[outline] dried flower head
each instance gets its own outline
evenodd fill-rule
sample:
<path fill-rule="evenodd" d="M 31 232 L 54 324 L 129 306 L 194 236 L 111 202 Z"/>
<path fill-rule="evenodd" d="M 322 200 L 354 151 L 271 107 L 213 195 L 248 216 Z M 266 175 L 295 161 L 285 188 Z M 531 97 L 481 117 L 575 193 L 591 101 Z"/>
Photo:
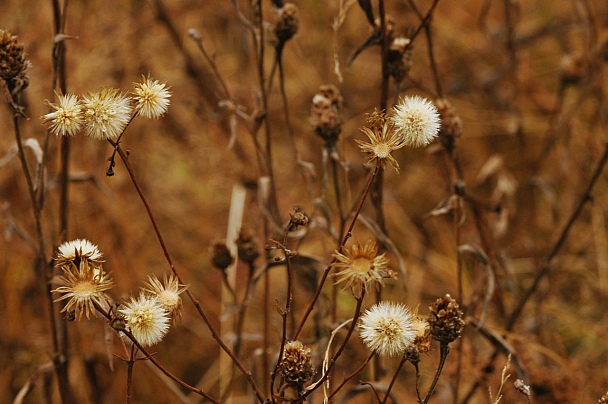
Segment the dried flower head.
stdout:
<path fill-rule="evenodd" d="M 608 404 L 608 392 L 605 394 L 599 399 L 597 404 Z"/>
<path fill-rule="evenodd" d="M 404 79 L 411 68 L 412 64 L 411 59 L 412 51 L 412 47 L 410 46 L 411 40 L 403 36 L 400 36 L 393 38 L 390 44 L 388 54 L 387 65 L 389 74 L 399 83 Z"/>
<path fill-rule="evenodd" d="M 440 98 L 435 101 L 441 120 L 441 126 L 439 134 L 440 141 L 448 152 L 451 153 L 454 151 L 456 138 L 460 137 L 462 129 L 461 119 L 450 102 L 444 98 Z"/>
<path fill-rule="evenodd" d="M 17 37 L 13 35 L 8 31 L 0 29 L 0 78 L 6 82 L 12 95 L 18 83 L 22 83 L 22 89 L 27 85 L 27 79 L 26 72 L 29 67 L 30 63 L 25 57 L 24 46 L 19 42 Z"/>
<path fill-rule="evenodd" d="M 74 240 L 65 242 L 59 245 L 56 257 L 55 258 L 55 265 L 59 267 L 67 266 L 70 267 L 73 262 L 78 269 L 81 260 L 90 262 L 94 264 L 98 264 L 102 262 L 102 253 L 99 251 L 98 246 L 85 239 L 76 239 Z"/>
<path fill-rule="evenodd" d="M 162 83 L 149 77 L 142 76 L 142 81 L 138 83 L 134 83 L 133 97 L 136 103 L 135 109 L 138 114 L 146 118 L 156 119 L 162 116 L 167 112 L 170 101 L 171 94 L 165 83 Z"/>
<path fill-rule="evenodd" d="M 66 285 L 59 287 L 52 291 L 64 295 L 54 301 L 56 302 L 69 299 L 67 303 L 61 312 L 67 312 L 74 311 L 76 319 L 80 320 L 83 312 L 89 320 L 91 312 L 95 317 L 95 305 L 106 308 L 109 297 L 103 292 L 112 288 L 113 284 L 112 280 L 108 278 L 101 266 L 82 258 L 77 266 L 73 264 L 70 266 L 66 265 L 62 266 L 63 276 L 59 277 Z"/>
<path fill-rule="evenodd" d="M 372 127 L 364 127 L 360 129 L 368 136 L 370 143 L 355 139 L 362 151 L 370 154 L 370 158 L 366 164 L 376 161 L 385 170 L 387 161 L 398 173 L 399 167 L 398 163 L 391 154 L 395 150 L 402 148 L 405 144 L 402 137 L 394 131 L 394 126 L 385 121 L 380 127 L 377 126 L 378 121 L 371 122 L 369 117 L 368 122 Z"/>
<path fill-rule="evenodd" d="M 304 384 L 310 380 L 315 375 L 316 371 L 311 361 L 311 349 L 305 346 L 299 341 L 291 341 L 285 344 L 283 356 L 279 365 L 279 371 L 285 383 L 291 387 L 295 388 L 299 391 L 303 388 Z"/>
<path fill-rule="evenodd" d="M 251 265 L 258 258 L 260 254 L 260 247 L 253 234 L 250 230 L 243 228 L 240 232 L 236 242 L 238 253 L 238 259 L 242 261 Z"/>
<path fill-rule="evenodd" d="M 145 347 L 153 345 L 161 341 L 166 334 L 169 328 L 169 313 L 165 310 L 157 297 L 148 295 L 141 293 L 138 298 L 133 298 L 119 311 L 124 317 L 126 325 L 129 330 L 138 342 Z"/>
<path fill-rule="evenodd" d="M 224 271 L 233 263 L 234 259 L 229 249 L 225 243 L 221 242 L 215 242 L 211 248 L 211 261 L 214 266 L 222 271 Z"/>
<path fill-rule="evenodd" d="M 299 26 L 299 11 L 296 5 L 292 3 L 285 3 L 281 8 L 276 9 L 277 20 L 274 31 L 279 43 L 283 43 L 292 38 L 297 33 Z"/>
<path fill-rule="evenodd" d="M 408 348 L 412 347 L 419 331 L 419 323 L 416 318 L 410 310 L 402 304 L 392 302 L 383 301 L 373 306 L 361 317 L 359 325 L 360 335 L 363 341 L 369 349 L 381 356 L 400 356 L 404 354 Z"/>
<path fill-rule="evenodd" d="M 179 295 L 185 291 L 188 286 L 180 285 L 178 279 L 172 273 L 168 278 L 165 273 L 162 284 L 155 275 L 149 275 L 149 281 L 143 290 L 158 298 L 161 305 L 166 311 L 168 311 L 175 322 L 180 315 L 180 310 L 182 306 L 182 300 Z"/>
<path fill-rule="evenodd" d="M 325 146 L 329 148 L 333 147 L 336 143 L 342 131 L 342 126 L 343 122 L 342 115 L 342 111 L 343 99 L 337 87 L 331 84 L 320 86 L 319 91 L 313 98 L 311 108 L 310 122 L 316 134 L 325 140 Z"/>
<path fill-rule="evenodd" d="M 355 297 L 360 298 L 364 289 L 373 283 L 377 287 L 382 284 L 385 278 L 395 278 L 394 272 L 387 267 L 388 261 L 384 253 L 377 256 L 378 248 L 374 241 L 368 240 L 364 247 L 359 243 L 354 244 L 349 248 L 343 248 L 342 252 L 335 252 L 333 255 L 336 261 L 332 266 L 340 271 L 333 275 L 339 278 L 337 283 L 346 282 L 346 287 L 350 287 Z"/>
<path fill-rule="evenodd" d="M 58 102 L 57 104 L 52 103 L 47 101 L 47 105 L 53 109 L 54 111 L 42 116 L 41 119 L 48 123 L 50 131 L 56 135 L 69 136 L 73 136 L 79 131 L 82 126 L 83 121 L 81 104 L 77 96 L 73 94 L 69 94 L 65 95 L 57 94 Z"/>
<path fill-rule="evenodd" d="M 395 131 L 401 139 L 404 144 L 415 147 L 424 146 L 431 142 L 438 134 L 440 127 L 440 117 L 436 107 L 428 100 L 418 96 L 404 97 L 393 109 L 391 120 L 394 125 Z"/>
<path fill-rule="evenodd" d="M 428 320 L 430 327 L 430 331 L 432 338 L 442 343 L 450 343 L 459 337 L 465 325 L 463 318 L 463 313 L 460 309 L 458 303 L 448 293 L 442 298 L 438 298 L 429 308 Z"/>
<path fill-rule="evenodd" d="M 307 226 L 309 222 L 309 219 L 301 207 L 296 206 L 294 209 L 294 213 L 290 215 L 290 220 L 288 226 L 288 230 L 296 229 L 301 226 Z"/>
<path fill-rule="evenodd" d="M 97 92 L 82 96 L 82 107 L 85 126 L 85 134 L 98 140 L 116 139 L 123 131 L 131 118 L 132 109 L 129 98 L 116 89 L 106 87 Z"/>

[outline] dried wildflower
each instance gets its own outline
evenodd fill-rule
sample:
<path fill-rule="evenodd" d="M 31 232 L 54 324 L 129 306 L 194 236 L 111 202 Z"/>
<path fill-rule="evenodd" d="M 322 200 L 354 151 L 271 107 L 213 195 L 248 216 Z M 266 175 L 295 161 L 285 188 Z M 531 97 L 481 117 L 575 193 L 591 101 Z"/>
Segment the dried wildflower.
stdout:
<path fill-rule="evenodd" d="M 249 230 L 242 228 L 236 241 L 238 253 L 238 259 L 250 265 L 252 265 L 257 258 L 259 257 L 260 253 L 260 249 L 258 243 L 253 235 Z"/>
<path fill-rule="evenodd" d="M 110 139 L 116 139 L 124 130 L 131 118 L 132 108 L 130 105 L 130 99 L 116 89 L 106 87 L 97 92 L 82 96 L 82 107 L 85 126 L 85 135 L 101 140 Z"/>
<path fill-rule="evenodd" d="M 320 86 L 319 91 L 313 98 L 311 108 L 310 122 L 316 134 L 325 140 L 325 146 L 329 148 L 333 147 L 336 143 L 342 131 L 342 109 L 343 99 L 337 87 L 331 84 Z"/>
<path fill-rule="evenodd" d="M 395 127 L 395 131 L 400 137 L 403 143 L 410 146 L 417 147 L 426 145 L 432 141 L 437 135 L 441 126 L 440 117 L 436 107 L 428 100 L 418 96 L 404 97 L 393 109 L 391 120 Z"/>
<path fill-rule="evenodd" d="M 221 242 L 216 242 L 211 248 L 211 261 L 214 266 L 222 271 L 224 271 L 233 263 L 234 259 L 231 254 L 230 250 L 228 248 L 225 243 Z"/>
<path fill-rule="evenodd" d="M 430 325 L 430 331 L 432 338 L 442 343 L 450 343 L 459 337 L 466 322 L 462 319 L 463 313 L 459 308 L 458 303 L 448 293 L 442 298 L 438 298 L 429 309 L 428 321 Z"/>
<path fill-rule="evenodd" d="M 385 122 L 380 128 L 376 127 L 364 127 L 360 129 L 368 136 L 370 143 L 361 141 L 357 139 L 356 140 L 361 150 L 371 155 L 367 163 L 368 165 L 375 160 L 385 170 L 387 162 L 396 169 L 398 173 L 399 167 L 398 163 L 391 154 L 395 150 L 402 148 L 405 144 L 402 137 L 395 132 L 392 124 Z"/>
<path fill-rule="evenodd" d="M 100 265 L 95 265 L 95 263 L 82 259 L 78 265 L 62 266 L 63 276 L 59 277 L 67 285 L 56 288 L 53 292 L 62 294 L 64 295 L 54 301 L 56 302 L 69 299 L 67 303 L 61 312 L 66 312 L 75 311 L 75 318 L 80 320 L 83 312 L 89 320 L 91 311 L 95 317 L 95 305 L 103 307 L 110 298 L 103 292 L 112 288 L 113 284 L 112 280 L 107 277 Z"/>
<path fill-rule="evenodd" d="M 161 341 L 166 334 L 169 328 L 169 313 L 163 307 L 159 299 L 155 296 L 151 296 L 141 293 L 138 298 L 133 298 L 119 311 L 124 317 L 128 329 L 139 343 L 145 347 L 153 345 Z"/>
<path fill-rule="evenodd" d="M 389 47 L 388 54 L 387 65 L 389 74 L 399 83 L 404 79 L 411 68 L 412 64 L 411 59 L 412 49 L 410 45 L 410 39 L 403 36 L 399 36 L 392 39 Z"/>
<path fill-rule="evenodd" d="M 51 107 L 54 111 L 42 116 L 41 119 L 48 123 L 50 131 L 56 135 L 69 136 L 73 136 L 79 131 L 82 126 L 83 121 L 81 104 L 77 96 L 73 94 L 61 95 L 57 93 L 58 103 L 56 104 L 47 101 L 48 106 Z"/>
<path fill-rule="evenodd" d="M 518 379 L 514 382 L 514 386 L 520 393 L 529 398 L 531 397 L 531 389 L 529 385 L 526 385 L 524 381 L 520 379 Z M 598 404 L 608 404 L 608 394 L 604 396 L 606 400 L 604 401 L 599 400 Z"/>
<path fill-rule="evenodd" d="M 166 113 L 170 102 L 171 93 L 166 86 L 166 84 L 150 78 L 142 76 L 142 81 L 138 83 L 134 83 L 133 97 L 136 103 L 135 109 L 138 114 L 146 118 L 157 119 Z"/>
<path fill-rule="evenodd" d="M 298 207 L 294 207 L 294 213 L 290 215 L 290 219 L 288 227 L 289 230 L 296 229 L 301 226 L 307 226 L 309 221 L 308 217 L 306 215 L 302 209 L 302 208 Z"/>
<path fill-rule="evenodd" d="M 170 313 L 174 321 L 180 316 L 180 310 L 182 306 L 182 300 L 179 295 L 185 291 L 188 286 L 180 285 L 178 279 L 172 273 L 168 278 L 165 273 L 162 284 L 155 275 L 149 275 L 149 281 L 143 290 L 150 293 L 153 296 L 157 297 L 162 307 Z"/>
<path fill-rule="evenodd" d="M 339 278 L 337 283 L 346 282 L 346 287 L 350 287 L 355 297 L 360 299 L 363 289 L 374 283 L 377 287 L 382 284 L 384 279 L 394 277 L 394 272 L 387 268 L 388 261 L 384 253 L 377 256 L 378 248 L 375 242 L 368 240 L 364 247 L 359 243 L 352 245 L 350 249 L 344 248 L 342 253 L 336 251 L 333 255 L 336 261 L 333 265 L 333 267 L 341 270 L 334 275 Z"/>
<path fill-rule="evenodd" d="M 279 371 L 285 383 L 291 387 L 295 388 L 299 391 L 303 388 L 304 384 L 310 380 L 315 375 L 316 371 L 311 361 L 311 349 L 305 346 L 299 341 L 291 341 L 285 344 L 283 356 L 279 365 Z"/>
<path fill-rule="evenodd" d="M 55 265 L 59 267 L 68 266 L 70 268 L 72 261 L 78 269 L 81 260 L 90 262 L 94 264 L 98 264 L 102 262 L 102 253 L 99 251 L 98 246 L 85 239 L 77 239 L 65 242 L 59 245 L 57 254 L 55 258 Z"/>
<path fill-rule="evenodd" d="M 30 65 L 29 61 L 25 57 L 24 46 L 19 42 L 17 37 L 13 35 L 8 31 L 0 29 L 0 79 L 5 81 L 10 92 L 13 96 L 17 91 L 27 87 L 28 81 L 26 72 Z"/>
<path fill-rule="evenodd" d="M 274 31 L 279 43 L 283 43 L 292 38 L 297 33 L 299 26 L 299 11 L 296 5 L 292 3 L 286 3 L 276 11 L 277 16 L 277 20 Z"/>
<path fill-rule="evenodd" d="M 360 336 L 369 349 L 381 356 L 400 356 L 405 354 L 406 350 L 412 348 L 420 330 L 419 321 L 416 317 L 408 308 L 401 304 L 392 302 L 383 301 L 371 307 L 362 317 L 359 324 Z"/>

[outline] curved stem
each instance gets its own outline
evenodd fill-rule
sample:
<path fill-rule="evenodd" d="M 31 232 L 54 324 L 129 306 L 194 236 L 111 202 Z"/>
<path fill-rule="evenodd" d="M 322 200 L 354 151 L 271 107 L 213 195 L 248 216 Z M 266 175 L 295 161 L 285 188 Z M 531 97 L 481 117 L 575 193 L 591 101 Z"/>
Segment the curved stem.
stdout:
<path fill-rule="evenodd" d="M 441 342 L 440 345 L 440 361 L 432 383 L 427 393 L 427 394 L 422 402 L 424 404 L 428 403 L 430 397 L 434 391 L 446 361 L 448 355 L 450 351 L 450 347 L 448 343 Z"/>
<path fill-rule="evenodd" d="M 384 398 L 380 404 L 385 404 L 389 396 L 393 386 L 401 369 L 407 360 L 407 356 L 405 355 L 404 355 L 401 360 L 394 374 L 388 387 Z"/>
<path fill-rule="evenodd" d="M 331 400 L 334 396 L 334 395 L 338 393 L 345 384 L 363 370 L 367 364 L 371 361 L 375 354 L 372 352 L 364 362 L 356 370 L 346 377 L 344 379 L 338 387 L 329 395 L 328 400 Z"/>
<path fill-rule="evenodd" d="M 338 250 L 343 247 L 352 235 L 352 231 L 360 213 L 363 205 L 377 176 L 380 169 L 380 164 L 378 163 L 375 168 L 370 177 L 355 211 L 350 224 L 343 238 Z M 292 338 L 292 340 L 296 340 L 301 332 L 319 297 L 324 284 L 332 268 L 332 265 L 337 261 L 334 257 L 327 267 L 326 267 L 316 291 L 301 321 Z"/>

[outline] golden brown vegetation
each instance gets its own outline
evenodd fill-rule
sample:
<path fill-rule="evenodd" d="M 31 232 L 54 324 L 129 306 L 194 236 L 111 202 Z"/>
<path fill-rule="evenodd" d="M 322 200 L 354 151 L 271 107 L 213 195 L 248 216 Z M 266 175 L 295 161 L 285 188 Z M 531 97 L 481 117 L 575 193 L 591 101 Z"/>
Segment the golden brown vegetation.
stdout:
<path fill-rule="evenodd" d="M 328 340 L 335 338 L 330 354 L 341 353 L 332 370 L 328 394 L 341 387 L 333 399 L 349 402 L 379 402 L 390 388 L 393 402 L 413 403 L 437 383 L 430 402 L 486 403 L 492 401 L 525 403 L 527 385 L 534 403 L 596 402 L 607 391 L 608 315 L 608 176 L 604 167 L 608 156 L 608 6 L 605 1 L 473 0 L 296 1 L 277 10 L 278 1 L 65 1 L 2 1 L 0 27 L 16 36 L 31 63 L 24 79 L 20 47 L 3 31 L 0 58 L 14 64 L 1 67 L 3 106 L 0 110 L 0 316 L 0 402 L 123 402 L 127 396 L 141 403 L 200 402 L 197 388 L 217 402 L 247 403 L 273 397 L 276 402 L 294 399 L 324 374 L 323 362 Z M 90 240 L 99 247 L 115 287 L 105 291 L 121 308 L 151 280 L 171 273 L 170 261 L 180 276 L 181 313 L 161 343 L 145 349 L 154 355 L 148 360 L 129 361 L 120 338 L 133 335 L 116 310 L 89 320 L 69 321 L 51 290 L 63 285 L 51 261 L 60 243 L 79 238 Z M 46 99 L 56 103 L 54 92 L 85 94 L 107 86 L 129 92 L 142 75 L 167 83 L 172 94 L 168 114 L 157 120 L 133 119 L 117 146 L 81 135 L 57 138 L 38 117 L 50 112 Z M 439 138 L 425 148 L 396 147 L 391 153 L 399 172 L 362 154 L 355 140 L 368 142 L 360 128 L 378 125 L 373 110 L 389 109 L 404 95 L 420 95 L 435 103 L 443 120 Z M 356 334 L 339 351 L 351 324 L 343 324 L 380 300 L 404 303 L 424 319 L 431 310 L 434 334 L 416 340 L 416 349 L 397 358 L 372 356 Z M 369 178 L 375 179 L 347 245 L 375 241 L 390 263 L 353 294 L 330 275 L 318 296 L 314 293 L 342 241 Z M 171 257 L 169 262 L 132 180 L 131 168 Z M 194 388 L 190 390 L 163 375 L 153 360 Z M 321 387 L 306 398 L 310 403 L 323 403 Z M 236 367 L 225 351 L 233 351 L 243 369 Z M 510 379 L 501 374 L 510 354 Z M 456 300 L 467 326 L 461 331 Z M 225 253 L 238 250 L 238 261 Z M 355 368 L 361 371 L 342 385 Z"/>

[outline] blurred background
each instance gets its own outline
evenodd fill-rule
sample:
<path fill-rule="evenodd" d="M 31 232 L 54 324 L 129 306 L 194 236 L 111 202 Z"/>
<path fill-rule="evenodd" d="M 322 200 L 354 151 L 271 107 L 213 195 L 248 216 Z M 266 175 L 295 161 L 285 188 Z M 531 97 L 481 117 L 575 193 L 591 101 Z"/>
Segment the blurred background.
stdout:
<path fill-rule="evenodd" d="M 485 320 L 483 330 L 469 322 L 460 348 L 453 349 L 432 402 L 453 402 L 458 359 L 461 355 L 458 402 L 489 402 L 488 387 L 497 392 L 507 347 L 516 353 L 517 365 L 503 392 L 503 402 L 526 402 L 511 383 L 524 376 L 536 403 L 596 402 L 608 389 L 608 313 L 608 175 L 601 173 L 589 200 L 513 328 L 508 318 L 534 280 L 583 194 L 607 144 L 608 5 L 602 0 L 547 1 L 439 1 L 432 14 L 430 30 L 422 29 L 411 46 L 410 70 L 398 89 L 390 82 L 389 105 L 399 96 L 418 94 L 433 100 L 442 94 L 453 106 L 463 128 L 451 156 L 439 142 L 420 149 L 404 148 L 393 153 L 401 168 L 398 174 L 391 167 L 384 172 L 384 227 L 396 249 L 386 253 L 396 271 L 401 258 L 406 272 L 383 288 L 383 298 L 403 302 L 425 315 L 431 302 L 447 293 L 458 297 L 457 246 L 477 244 L 490 258 L 491 270 L 471 258 L 462 258 L 463 294 L 459 299 L 467 317 Z M 264 248 L 264 215 L 258 204 L 257 183 L 262 174 L 253 140 L 263 142 L 264 130 L 252 136 L 251 122 L 240 118 L 231 134 L 231 110 L 220 102 L 228 98 L 220 80 L 187 30 L 195 28 L 241 113 L 255 117 L 261 109 L 258 72 L 251 35 L 231 2 L 185 0 L 105 2 L 70 1 L 67 14 L 66 73 L 68 92 L 80 94 L 108 86 L 127 91 L 145 74 L 167 83 L 173 93 L 168 114 L 158 120 L 135 119 L 121 140 L 178 269 L 218 328 L 222 320 L 222 273 L 210 263 L 210 246 L 226 237 L 233 188 L 239 184 L 247 191 L 243 224 Z M 323 139 L 315 135 L 310 122 L 311 100 L 322 84 L 335 84 L 343 95 L 343 128 L 335 149 L 344 165 L 343 206 L 355 203 L 369 171 L 354 139 L 364 140 L 365 115 L 381 104 L 380 46 L 370 46 L 349 61 L 373 31 L 361 8 L 354 1 L 295 1 L 299 11 L 299 31 L 284 47 L 282 60 L 289 124 L 285 117 L 277 71 L 268 96 L 267 118 L 272 140 L 278 209 L 284 223 L 297 204 L 318 224 L 327 219 L 336 227 L 335 195 L 324 191 Z M 105 175 L 112 146 L 80 135 L 71 138 L 68 235 L 60 235 L 58 181 L 60 140 L 53 135 L 49 140 L 43 222 L 49 259 L 60 239 L 86 238 L 99 246 L 116 286 L 110 293 L 117 302 L 137 293 L 150 273 L 160 276 L 170 270 L 125 167 L 118 161 L 113 178 Z M 44 370 L 52 355 L 48 307 L 34 268 L 34 224 L 30 201 L 19 159 L 3 159 L 14 143 L 10 109 L 0 107 L 0 225 L 4 234 L 0 241 L 0 402 L 12 402 L 25 384 L 32 383 L 32 391 L 23 402 L 60 402 L 52 373 Z M 28 87 L 23 94 L 27 120 L 22 120 L 22 138 L 45 139 L 46 129 L 39 117 L 49 112 L 44 100 L 52 100 L 53 9 L 51 1 L 0 1 L 0 27 L 19 37 L 31 62 Z M 108 357 L 108 344 L 120 353 L 116 340 L 107 342 L 103 320 L 68 323 L 70 381 L 79 402 L 111 403 L 125 401 L 126 365 Z M 219 348 L 187 299 L 181 321 L 155 349 L 157 359 L 182 379 L 219 397 Z M 262 312 L 270 312 L 272 335 L 280 335 L 280 317 L 276 314 L 275 300 L 284 305 L 283 271 L 273 271 L 276 286 L 267 307 L 260 289 L 256 289 L 245 322 L 241 358 L 259 381 Z M 298 252 L 317 261 L 305 265 L 296 282 L 293 311 L 298 319 L 313 293 L 317 275 L 330 260 L 336 244 L 320 224 L 298 242 Z M 162 403 L 179 402 L 187 395 L 142 362 L 135 365 L 134 402 Z M 409 37 L 420 24 L 420 17 L 408 0 L 384 1 L 396 33 Z M 356 336 L 336 369 L 336 382 L 369 355 Z M 267 27 L 264 60 L 265 76 L 269 77 L 275 55 L 271 26 L 277 19 L 270 2 L 261 2 Z M 393 391 L 399 402 L 415 402 L 414 369 L 406 364 Z M 467 189 L 459 218 L 436 208 L 453 196 L 456 179 Z M 429 386 L 439 358 L 433 351 L 421 360 L 422 386 Z M 337 318 L 350 318 L 355 302 L 349 293 L 338 294 Z M 238 374 L 233 385 L 233 402 L 252 402 L 246 382 Z M 344 402 L 372 402 L 372 394 L 355 395 L 356 379 L 343 395 Z M 381 360 L 379 380 L 389 381 L 399 361 Z M 358 223 L 354 239 L 364 242 L 378 234 Z M 434 2 L 417 0 L 416 9 L 424 15 Z M 246 19 L 252 10 L 248 2 L 236 1 Z M 295 163 L 292 141 L 307 169 Z M 375 218 L 376 210 L 368 202 L 362 213 Z M 314 347 L 317 341 L 310 329 L 304 338 Z M 434 75 L 429 56 L 429 42 L 437 67 Z M 237 280 L 248 271 L 244 265 L 238 265 Z M 501 353 L 494 361 L 488 361 L 497 347 Z M 237 282 L 237 292 L 244 293 L 245 285 Z M 357 378 L 371 380 L 365 371 Z M 319 394 L 309 402 L 323 402 Z"/>

